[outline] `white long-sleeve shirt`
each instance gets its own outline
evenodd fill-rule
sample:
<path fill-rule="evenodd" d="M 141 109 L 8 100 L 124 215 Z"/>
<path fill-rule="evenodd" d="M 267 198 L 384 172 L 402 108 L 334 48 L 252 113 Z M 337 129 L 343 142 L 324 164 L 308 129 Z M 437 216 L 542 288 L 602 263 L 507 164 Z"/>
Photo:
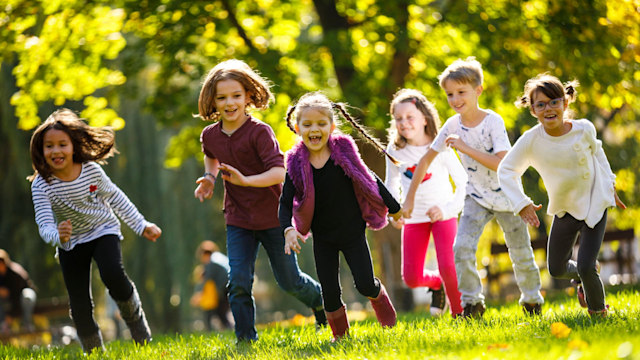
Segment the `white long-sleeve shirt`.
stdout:
<path fill-rule="evenodd" d="M 561 217 L 568 213 L 578 220 L 584 220 L 589 227 L 594 227 L 602 217 L 604 210 L 611 206 L 615 206 L 614 190 L 615 176 L 612 172 L 601 143 L 596 136 L 596 129 L 590 121 L 583 119 L 579 120 L 571 120 L 572 128 L 567 134 L 555 137 L 548 135 L 540 124 L 525 132 L 517 141 L 499 165 L 498 173 L 501 186 L 514 208 L 514 213 L 518 214 L 526 206 L 533 203 L 531 199 L 527 197 L 518 181 L 529 166 L 537 170 L 541 177 L 547 190 L 549 198 L 547 213 Z"/>
<path fill-rule="evenodd" d="M 82 166 L 81 174 L 73 181 L 63 181 L 53 176 L 48 183 L 38 174 L 31 185 L 36 222 L 39 228 L 39 232 L 44 241 L 65 250 L 70 250 L 76 245 L 94 240 L 104 235 L 117 235 L 122 239 L 120 223 L 116 215 L 122 219 L 136 234 L 141 235 L 149 224 L 139 212 L 135 206 L 128 198 L 108 177 L 100 165 L 94 162 L 84 162 Z M 59 222 L 71 219 L 72 229 L 72 234 L 68 242 L 61 245 L 57 227 Z"/>
<path fill-rule="evenodd" d="M 468 177 L 461 163 L 451 149 L 447 149 L 437 155 L 428 169 L 427 175 L 428 179 L 423 181 L 417 189 L 414 202 L 415 206 L 411 217 L 404 222 L 409 224 L 431 222 L 430 218 L 426 214 L 427 210 L 433 206 L 438 206 L 443 214 L 443 220 L 447 220 L 458 216 L 463 207 Z M 417 164 L 422 156 L 426 153 L 430 145 L 418 146 L 407 145 L 401 149 L 396 149 L 394 145 L 390 144 L 386 151 L 402 162 L 400 166 L 396 166 L 387 157 L 385 184 L 394 197 L 403 201 L 408 190 Z M 455 185 L 455 192 L 450 182 L 450 175 Z"/>

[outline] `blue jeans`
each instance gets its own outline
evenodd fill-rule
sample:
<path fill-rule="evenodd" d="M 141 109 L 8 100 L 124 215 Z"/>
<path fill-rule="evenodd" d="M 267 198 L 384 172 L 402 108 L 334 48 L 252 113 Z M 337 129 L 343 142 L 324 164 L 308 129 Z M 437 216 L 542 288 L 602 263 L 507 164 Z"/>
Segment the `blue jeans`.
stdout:
<path fill-rule="evenodd" d="M 227 249 L 230 268 L 228 288 L 229 292 L 229 300 L 235 323 L 235 332 L 238 340 L 257 340 L 258 336 L 255 326 L 255 305 L 252 291 L 255 269 L 255 265 L 260 243 L 265 248 L 277 283 L 285 291 L 312 309 L 322 308 L 321 288 L 318 282 L 300 270 L 295 253 L 287 256 L 284 252 L 284 245 L 285 241 L 280 227 L 263 230 L 250 230 L 234 226 L 227 225 Z"/>

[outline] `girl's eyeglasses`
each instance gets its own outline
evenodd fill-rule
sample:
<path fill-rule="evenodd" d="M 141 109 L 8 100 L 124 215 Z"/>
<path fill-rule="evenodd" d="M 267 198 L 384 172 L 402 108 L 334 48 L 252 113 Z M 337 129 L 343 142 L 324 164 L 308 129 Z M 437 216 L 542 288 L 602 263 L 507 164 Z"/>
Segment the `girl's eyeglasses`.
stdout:
<path fill-rule="evenodd" d="M 564 98 L 557 98 L 551 100 L 547 102 L 540 101 L 536 102 L 533 104 L 533 108 L 535 112 L 539 112 L 544 111 L 548 104 L 550 108 L 559 108 L 563 105 L 564 101 Z"/>

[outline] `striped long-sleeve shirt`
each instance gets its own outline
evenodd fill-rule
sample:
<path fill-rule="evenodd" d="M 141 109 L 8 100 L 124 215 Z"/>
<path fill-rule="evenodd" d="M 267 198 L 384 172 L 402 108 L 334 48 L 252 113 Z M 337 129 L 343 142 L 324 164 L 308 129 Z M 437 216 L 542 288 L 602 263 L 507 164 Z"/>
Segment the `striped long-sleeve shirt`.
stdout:
<path fill-rule="evenodd" d="M 94 162 L 84 162 L 82 166 L 81 175 L 73 181 L 65 181 L 52 177 L 48 183 L 40 175 L 36 176 L 31 187 L 36 219 L 41 237 L 48 243 L 66 250 L 71 250 L 75 245 L 91 241 L 105 235 L 117 235 L 122 239 L 120 223 L 116 215 L 124 221 L 136 234 L 141 235 L 149 224 L 135 206 L 128 198 L 109 178 L 100 165 Z M 72 230 L 71 240 L 61 245 L 57 227 L 58 223 L 67 219 L 71 220 Z"/>

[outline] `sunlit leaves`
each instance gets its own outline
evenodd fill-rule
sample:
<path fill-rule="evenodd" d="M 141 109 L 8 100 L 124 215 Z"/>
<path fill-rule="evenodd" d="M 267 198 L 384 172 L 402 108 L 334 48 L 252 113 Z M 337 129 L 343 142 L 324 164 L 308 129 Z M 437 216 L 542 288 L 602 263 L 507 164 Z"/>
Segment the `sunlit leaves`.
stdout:
<path fill-rule="evenodd" d="M 62 106 L 69 100 L 79 100 L 103 87 L 122 84 L 126 79 L 120 71 L 110 69 L 105 64 L 105 60 L 116 58 L 126 43 L 120 32 L 125 15 L 123 10 L 100 6 L 91 7 L 82 12 L 73 8 L 73 3 L 47 2 L 39 13 L 37 7 L 27 9 L 28 16 L 23 17 L 21 13 L 10 12 L 6 14 L 13 25 L 13 18 L 19 24 L 11 51 L 17 56 L 17 63 L 13 70 L 19 90 L 12 96 L 11 103 L 16 108 L 16 115 L 19 119 L 18 126 L 23 129 L 31 129 L 39 123 L 37 115 L 38 105 L 51 100 L 55 106 Z M 106 105 L 99 109 L 95 108 L 90 112 L 91 117 L 99 118 L 101 122 L 109 124 L 113 121 L 121 121 L 113 110 L 106 109 Z"/>

